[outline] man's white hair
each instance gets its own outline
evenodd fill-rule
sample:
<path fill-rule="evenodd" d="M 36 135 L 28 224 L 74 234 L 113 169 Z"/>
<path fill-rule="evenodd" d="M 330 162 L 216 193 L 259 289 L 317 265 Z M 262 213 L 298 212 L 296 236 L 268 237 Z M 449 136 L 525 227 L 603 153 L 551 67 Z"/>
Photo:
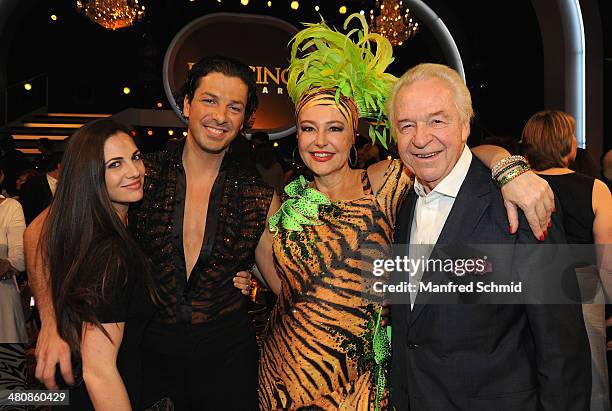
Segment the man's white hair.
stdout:
<path fill-rule="evenodd" d="M 395 134 L 396 126 L 396 119 L 394 111 L 395 103 L 399 91 L 404 87 L 410 85 L 415 82 L 435 78 L 446 82 L 449 86 L 453 95 L 454 101 L 460 116 L 460 122 L 469 124 L 474 114 L 472 106 L 471 95 L 463 80 L 457 71 L 445 65 L 429 63 L 422 63 L 406 71 L 395 84 L 387 101 L 387 108 L 391 125 L 391 129 Z"/>

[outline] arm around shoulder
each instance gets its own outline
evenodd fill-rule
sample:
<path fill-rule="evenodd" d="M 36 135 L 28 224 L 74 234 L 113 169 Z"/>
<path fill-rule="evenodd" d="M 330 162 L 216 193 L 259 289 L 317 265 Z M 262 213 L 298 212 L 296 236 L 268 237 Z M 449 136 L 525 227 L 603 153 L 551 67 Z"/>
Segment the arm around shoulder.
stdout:
<path fill-rule="evenodd" d="M 484 144 L 476 147 L 471 148 L 472 153 L 490 169 L 492 169 L 494 165 L 504 158 L 512 155 L 507 150 L 501 147 L 493 145 Z"/>
<path fill-rule="evenodd" d="M 49 273 L 43 262 L 43 253 L 40 241 L 43 229 L 48 213 L 48 208 L 32 221 L 25 231 L 24 236 L 24 247 L 26 267 L 31 288 L 33 292 L 42 322 L 42 327 L 39 334 L 36 347 L 36 357 L 37 361 L 35 373 L 36 378 L 43 382 L 48 389 L 57 389 L 55 378 L 56 364 L 59 363 L 61 372 L 65 382 L 72 385 L 74 381 L 72 373 L 71 356 L 69 345 L 58 335 L 56 320 L 49 283 Z"/>

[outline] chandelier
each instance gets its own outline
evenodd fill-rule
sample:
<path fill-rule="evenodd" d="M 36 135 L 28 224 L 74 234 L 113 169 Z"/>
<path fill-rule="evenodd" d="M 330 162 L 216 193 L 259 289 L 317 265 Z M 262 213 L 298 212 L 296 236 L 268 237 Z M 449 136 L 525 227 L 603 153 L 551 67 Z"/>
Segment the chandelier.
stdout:
<path fill-rule="evenodd" d="M 402 45 L 404 41 L 415 35 L 419 29 L 419 23 L 415 21 L 412 17 L 409 9 L 404 5 L 402 0 L 376 0 L 376 6 L 378 13 L 371 9 L 369 17 L 371 31 L 378 33 L 387 38 L 393 46 Z"/>
<path fill-rule="evenodd" d="M 106 29 L 113 30 L 124 28 L 133 25 L 135 21 L 141 20 L 144 15 L 145 6 L 139 4 L 139 0 L 76 0 L 76 6 L 77 10 L 82 13 L 92 21 L 100 25 Z"/>

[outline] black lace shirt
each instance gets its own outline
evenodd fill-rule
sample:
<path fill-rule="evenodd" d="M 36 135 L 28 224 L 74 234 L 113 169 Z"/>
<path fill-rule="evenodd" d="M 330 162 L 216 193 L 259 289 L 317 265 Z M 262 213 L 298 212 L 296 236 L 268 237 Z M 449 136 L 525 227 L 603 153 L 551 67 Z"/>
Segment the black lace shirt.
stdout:
<path fill-rule="evenodd" d="M 187 281 L 182 234 L 182 228 L 186 186 L 182 160 L 184 141 L 169 144 L 168 148 L 145 158 L 146 170 L 144 199 L 130 211 L 130 225 L 140 245 L 153 262 L 153 275 L 156 280 L 163 304 L 155 319 L 159 323 L 203 324 L 246 309 L 246 299 L 233 285 L 232 279 L 236 272 L 250 268 L 254 262 L 254 251 L 266 226 L 266 218 L 273 194 L 273 188 L 269 187 L 255 174 L 244 169 L 227 154 L 224 159 L 211 193 L 201 253 Z"/>

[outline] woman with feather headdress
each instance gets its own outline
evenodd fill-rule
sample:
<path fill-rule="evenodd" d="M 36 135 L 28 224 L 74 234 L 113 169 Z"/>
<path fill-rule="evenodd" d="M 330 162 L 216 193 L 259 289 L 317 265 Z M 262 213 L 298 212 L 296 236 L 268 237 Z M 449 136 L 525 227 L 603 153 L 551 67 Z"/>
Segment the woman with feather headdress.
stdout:
<path fill-rule="evenodd" d="M 354 18 L 362 25 L 345 35 L 328 27 L 325 23 L 309 24 L 292 39 L 288 92 L 295 104 L 299 155 L 315 177 L 311 183 L 302 176 L 285 187 L 287 199 L 269 221 L 270 230 L 274 232 L 273 256 L 279 277 L 265 279 L 279 299 L 271 314 L 263 343 L 259 372 L 259 406 L 261 410 L 296 409 L 336 410 L 376 410 L 384 408 L 386 393 L 386 367 L 389 356 L 389 329 L 381 326 L 381 306 L 365 292 L 371 284 L 372 261 L 385 256 L 391 245 L 397 209 L 412 183 L 410 175 L 400 160 L 380 162 L 369 167 L 367 171 L 350 168 L 356 158 L 355 141 L 359 119 L 368 120 L 370 138 L 386 147 L 389 127 L 385 105 L 387 95 L 397 78 L 385 71 L 392 61 L 392 47 L 388 40 L 376 33 L 370 33 L 364 17 L 355 13 L 345 21 L 344 30 Z M 484 156 L 486 164 L 507 151 L 492 149 Z"/>

